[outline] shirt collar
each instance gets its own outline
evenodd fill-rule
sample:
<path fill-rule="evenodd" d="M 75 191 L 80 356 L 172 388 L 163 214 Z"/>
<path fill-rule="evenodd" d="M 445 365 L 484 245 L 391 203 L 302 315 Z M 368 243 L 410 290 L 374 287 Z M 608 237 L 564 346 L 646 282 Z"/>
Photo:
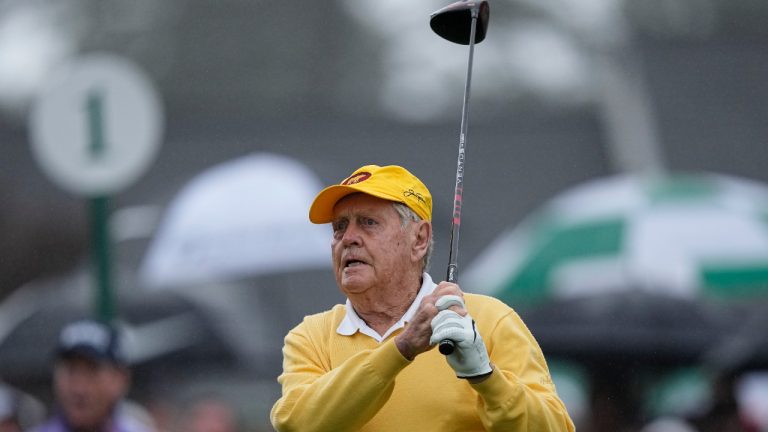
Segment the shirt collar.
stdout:
<path fill-rule="evenodd" d="M 346 336 L 350 336 L 359 331 L 361 333 L 371 337 L 380 342 L 384 340 L 395 331 L 404 327 L 407 322 L 414 316 L 424 296 L 431 294 L 434 290 L 436 285 L 432 280 L 429 274 L 425 272 L 422 276 L 422 284 L 416 297 L 404 315 L 391 327 L 382 335 L 379 334 L 365 323 L 354 310 L 349 299 L 346 300 L 345 308 L 346 312 L 345 316 L 337 328 L 337 333 Z"/>

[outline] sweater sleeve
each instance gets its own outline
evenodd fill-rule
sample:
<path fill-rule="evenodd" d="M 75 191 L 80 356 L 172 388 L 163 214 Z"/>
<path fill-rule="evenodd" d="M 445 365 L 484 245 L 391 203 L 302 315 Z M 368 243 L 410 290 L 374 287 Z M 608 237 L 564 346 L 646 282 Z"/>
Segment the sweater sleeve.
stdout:
<path fill-rule="evenodd" d="M 472 386 L 479 395 L 477 410 L 485 429 L 489 431 L 575 431 L 574 426 L 563 403 L 557 394 L 542 352 L 533 336 L 518 315 L 510 309 L 495 325 L 488 335 L 482 334 L 495 370 L 488 379 Z"/>
<path fill-rule="evenodd" d="M 392 339 L 374 348 L 359 351 L 332 369 L 323 359 L 310 336 L 310 329 L 306 322 L 293 330 L 286 336 L 283 350 L 284 360 L 284 372 L 278 379 L 283 389 L 282 396 L 274 405 L 271 412 L 271 420 L 275 429 L 280 432 L 295 431 L 309 432 L 316 431 L 356 431 L 372 418 L 388 400 L 393 390 L 396 375 L 410 363 L 400 353 Z"/>

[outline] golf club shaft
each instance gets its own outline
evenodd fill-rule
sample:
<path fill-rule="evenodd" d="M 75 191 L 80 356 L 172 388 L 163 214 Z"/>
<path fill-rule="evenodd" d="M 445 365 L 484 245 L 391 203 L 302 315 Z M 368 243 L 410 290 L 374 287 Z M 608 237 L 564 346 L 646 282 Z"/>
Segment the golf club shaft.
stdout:
<path fill-rule="evenodd" d="M 465 153 L 467 138 L 470 90 L 477 19 L 479 11 L 478 9 L 472 9 L 472 14 L 469 47 L 469 53 L 463 100 L 458 153 L 452 222 L 450 238 L 450 245 L 449 260 L 447 272 L 447 282 L 458 283 L 458 258 L 459 236 L 463 196 Z M 454 352 L 454 342 L 447 338 L 439 342 L 439 351 L 446 356 Z"/>

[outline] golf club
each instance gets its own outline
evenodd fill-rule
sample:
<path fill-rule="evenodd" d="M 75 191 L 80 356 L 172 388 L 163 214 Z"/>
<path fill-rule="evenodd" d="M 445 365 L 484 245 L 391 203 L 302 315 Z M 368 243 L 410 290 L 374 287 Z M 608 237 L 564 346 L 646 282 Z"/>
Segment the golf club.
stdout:
<path fill-rule="evenodd" d="M 489 18 L 489 5 L 487 0 L 477 1 L 465 0 L 453 3 L 433 13 L 430 18 L 430 26 L 434 32 L 445 39 L 458 44 L 469 45 L 469 54 L 463 101 L 460 131 L 452 222 L 450 242 L 449 262 L 447 272 L 447 282 L 457 283 L 458 279 L 458 250 L 462 203 L 464 174 L 465 152 L 467 137 L 469 102 L 474 49 L 474 45 L 485 39 Z M 454 351 L 455 343 L 447 338 L 439 342 L 439 352 L 445 355 L 450 355 Z"/>

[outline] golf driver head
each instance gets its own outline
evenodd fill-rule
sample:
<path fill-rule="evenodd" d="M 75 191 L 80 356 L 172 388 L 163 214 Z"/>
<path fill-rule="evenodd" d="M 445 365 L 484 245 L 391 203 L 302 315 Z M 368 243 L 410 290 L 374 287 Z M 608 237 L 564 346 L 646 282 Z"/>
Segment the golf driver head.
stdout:
<path fill-rule="evenodd" d="M 475 38 L 474 43 L 478 43 L 484 40 L 486 35 L 489 19 L 489 3 L 485 0 L 480 1 L 466 0 L 462 0 L 451 4 L 433 13 L 430 17 L 430 26 L 434 32 L 445 39 L 458 44 L 468 45 L 470 43 L 471 23 L 473 9 L 478 11 Z"/>

